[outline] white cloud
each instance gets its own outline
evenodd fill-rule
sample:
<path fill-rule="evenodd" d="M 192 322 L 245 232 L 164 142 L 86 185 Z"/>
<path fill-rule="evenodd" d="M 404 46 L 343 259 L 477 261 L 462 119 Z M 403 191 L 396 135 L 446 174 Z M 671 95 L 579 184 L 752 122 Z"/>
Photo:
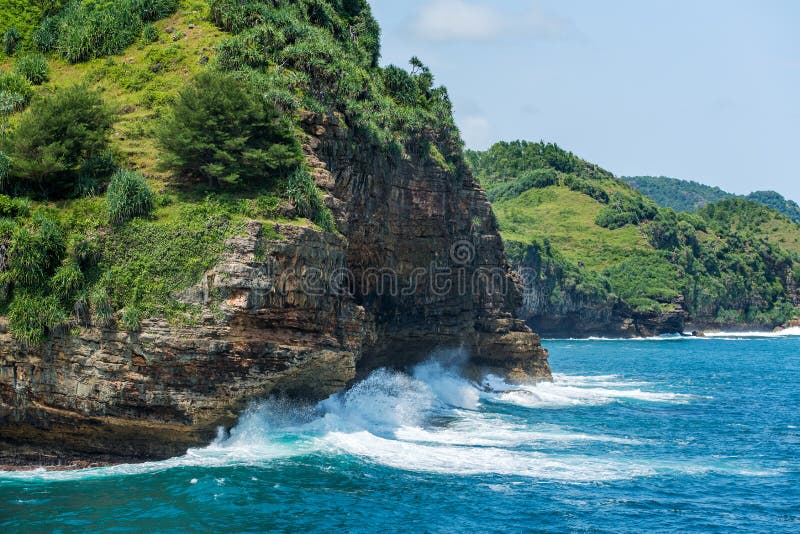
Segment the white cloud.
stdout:
<path fill-rule="evenodd" d="M 478 4 L 461 0 L 436 0 L 422 8 L 417 17 L 415 28 L 418 35 L 423 38 L 436 41 L 451 41 L 455 40 L 478 41 L 492 40 L 498 36 L 503 26 L 503 21 L 498 12 L 492 6 Z"/>
<path fill-rule="evenodd" d="M 495 141 L 493 138 L 493 130 L 489 120 L 482 116 L 474 115 L 469 115 L 458 121 L 463 140 L 468 148 L 482 150 L 487 148 Z"/>
<path fill-rule="evenodd" d="M 524 37 L 538 39 L 553 39 L 562 37 L 572 32 L 572 24 L 568 19 L 546 13 L 535 3 L 531 3 L 529 8 L 523 12 L 506 11 L 499 8 L 497 3 L 463 0 L 432 0 L 419 11 L 414 23 L 414 30 L 419 37 L 431 41 L 463 41 L 480 42 L 493 41 L 505 37 Z"/>

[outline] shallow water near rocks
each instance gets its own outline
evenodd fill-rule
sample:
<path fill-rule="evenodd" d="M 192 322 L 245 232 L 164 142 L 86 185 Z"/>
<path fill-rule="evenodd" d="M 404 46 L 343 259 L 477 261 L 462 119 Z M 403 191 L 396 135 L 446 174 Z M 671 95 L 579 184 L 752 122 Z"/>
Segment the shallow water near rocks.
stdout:
<path fill-rule="evenodd" d="M 491 376 L 483 384 L 472 384 L 437 362 L 420 365 L 407 374 L 379 370 L 347 392 L 310 407 L 272 400 L 250 408 L 230 435 L 221 435 L 214 444 L 168 461 L 67 472 L 0 473 L 0 527 L 3 531 L 102 530 L 140 531 L 281 530 L 431 531 L 630 530 L 798 531 L 800 523 L 800 337 L 729 335 L 711 339 L 672 338 L 642 341 L 548 341 L 556 381 L 520 389 Z"/>

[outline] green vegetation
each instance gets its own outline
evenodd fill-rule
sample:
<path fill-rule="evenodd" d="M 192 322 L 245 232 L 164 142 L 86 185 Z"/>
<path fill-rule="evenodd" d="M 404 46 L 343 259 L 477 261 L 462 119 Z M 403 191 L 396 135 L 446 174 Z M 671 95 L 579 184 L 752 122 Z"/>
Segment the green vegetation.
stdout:
<path fill-rule="evenodd" d="M 0 151 L 0 191 L 4 189 L 7 183 L 10 166 L 10 160 L 6 154 Z M 2 129 L 5 130 L 5 128 Z"/>
<path fill-rule="evenodd" d="M 8 112 L 9 113 L 20 111 L 28 105 L 33 96 L 34 92 L 29 81 L 20 75 L 13 73 L 8 73 L 0 71 L 0 93 L 7 95 L 7 98 L 13 98 L 16 103 Z"/>
<path fill-rule="evenodd" d="M 305 169 L 301 168 L 295 171 L 288 179 L 286 189 L 286 196 L 295 206 L 301 216 L 310 219 L 324 229 L 330 231 L 335 231 L 335 224 L 331 212 L 325 205 L 322 196 L 309 173 Z"/>
<path fill-rule="evenodd" d="M 10 196 L 0 195 L 0 315 L 7 315 L 13 336 L 35 345 L 52 333 L 96 326 L 138 330 L 147 319 L 158 316 L 175 323 L 195 322 L 200 311 L 177 298 L 221 258 L 228 238 L 242 233 L 247 219 L 310 225 L 335 233 L 336 224 L 300 148 L 307 137 L 302 119 L 318 113 L 333 116 L 351 141 L 398 159 L 419 154 L 460 181 L 466 166 L 446 89 L 436 86 L 431 71 L 415 57 L 408 68 L 378 66 L 380 31 L 365 0 L 73 0 L 52 2 L 0 1 L 0 33 L 14 26 L 19 34 L 12 56 L 0 55 L 0 109 L 3 129 L 0 141 L 0 190 Z M 294 222 L 283 218 L 296 213 Z"/>
<path fill-rule="evenodd" d="M 17 49 L 20 43 L 22 36 L 19 31 L 15 26 L 9 26 L 3 34 L 3 46 L 4 52 L 8 55 L 12 55 Z"/>
<path fill-rule="evenodd" d="M 40 85 L 45 82 L 49 81 L 50 71 L 47 60 L 44 55 L 37 53 L 31 53 L 19 57 L 14 64 L 14 72 L 20 76 L 26 79 L 33 85 Z"/>
<path fill-rule="evenodd" d="M 119 170 L 110 180 L 107 193 L 107 201 L 110 221 L 114 224 L 120 224 L 136 217 L 144 217 L 149 215 L 154 207 L 154 194 L 142 174 L 125 170 Z"/>
<path fill-rule="evenodd" d="M 56 10 L 43 19 L 33 37 L 36 46 L 41 52 L 57 51 L 62 58 L 72 63 L 84 62 L 93 58 L 120 53 L 139 38 L 146 22 L 156 21 L 174 12 L 178 6 L 177 0 L 119 0 L 115 1 L 101 0 L 73 0 L 61 9 Z"/>
<path fill-rule="evenodd" d="M 17 198 L 13 198 L 6 195 L 0 195 L 0 221 L 7 219 L 12 219 L 18 217 L 26 217 L 30 211 L 30 204 L 27 199 Z"/>
<path fill-rule="evenodd" d="M 724 323 L 744 322 L 768 326 L 779 324 L 798 314 L 796 281 L 800 270 L 800 227 L 775 211 L 745 199 L 730 199 L 709 205 L 695 214 L 657 207 L 653 202 L 607 172 L 551 144 L 520 142 L 498 143 L 485 152 L 468 152 L 467 158 L 492 200 L 512 262 L 535 271 L 539 289 L 547 295 L 547 309 L 558 310 L 566 294 L 587 306 L 619 298 L 636 311 L 657 311 L 670 307 L 677 297 L 684 297 L 686 307 L 695 320 Z"/>
<path fill-rule="evenodd" d="M 84 169 L 108 148 L 108 139 L 113 117 L 98 93 L 80 85 L 75 85 L 43 96 L 32 104 L 30 110 L 22 116 L 8 142 L 11 165 L 11 174 L 16 190 L 35 192 L 54 197 L 63 197 L 74 189 Z"/>
<path fill-rule="evenodd" d="M 209 187 L 219 187 L 221 181 L 230 184 L 263 182 L 271 177 L 277 179 L 300 165 L 302 161 L 301 147 L 293 132 L 291 124 L 279 115 L 272 104 L 256 94 L 253 89 L 228 74 L 212 71 L 201 73 L 178 97 L 158 134 L 159 141 L 164 150 L 162 156 L 165 166 L 185 176 L 203 177 L 208 181 Z"/>
<path fill-rule="evenodd" d="M 636 225 L 651 220 L 657 215 L 658 211 L 657 206 L 651 201 L 645 197 L 626 194 L 618 191 L 613 193 L 605 207 L 603 207 L 596 220 L 597 225 L 605 228 L 614 229 L 622 228 L 628 225 Z"/>
<path fill-rule="evenodd" d="M 796 223 L 800 224 L 800 205 L 793 201 L 785 198 L 775 191 L 758 191 L 750 194 L 746 197 L 747 199 L 767 207 L 784 215 Z"/>
<path fill-rule="evenodd" d="M 677 211 L 684 211 L 693 212 L 709 204 L 731 197 L 732 195 L 717 187 L 713 187 L 701 184 L 697 182 L 664 177 L 636 176 L 638 177 L 625 177 L 621 179 L 651 199 L 661 206 L 671 208 Z"/>
<path fill-rule="evenodd" d="M 42 7 L 55 2 L 44 2 L 28 0 L 0 0 L 0 32 L 3 36 L 3 50 L 8 56 L 10 48 L 12 53 L 16 50 L 25 48 L 31 36 L 38 26 L 42 16 Z M 6 35 L 10 36 L 8 41 Z"/>
<path fill-rule="evenodd" d="M 321 113 L 340 112 L 352 128 L 368 142 L 381 146 L 389 153 L 400 155 L 404 149 L 423 154 L 440 154 L 445 163 L 454 167 L 462 166 L 461 142 L 453 120 L 450 101 L 446 89 L 435 86 L 431 71 L 416 58 L 412 58 L 410 72 L 395 66 L 379 68 L 379 29 L 365 0 L 327 2 L 316 0 L 288 0 L 262 1 L 214 0 L 211 4 L 211 18 L 219 28 L 236 35 L 222 41 L 217 48 L 219 67 L 249 80 L 269 100 L 288 110 L 304 109 Z"/>
<path fill-rule="evenodd" d="M 154 24 L 150 23 L 145 26 L 143 32 L 143 38 L 146 42 L 150 43 L 154 43 L 158 41 L 160 36 L 160 33 L 157 27 Z"/>
<path fill-rule="evenodd" d="M 66 248 L 63 230 L 57 222 L 38 210 L 32 218 L 23 223 L 15 219 L 5 218 L 0 223 L 0 242 L 3 250 L 2 263 L 4 267 L 0 274 L 0 304 L 8 307 L 10 332 L 22 342 L 35 344 L 41 341 L 47 331 L 67 323 L 67 313 L 54 295 L 49 294 L 49 281 L 56 271 L 64 255 Z M 22 213 L 12 207 L 12 212 Z"/>
<path fill-rule="evenodd" d="M 678 180 L 673 178 L 640 176 L 636 177 L 623 177 L 622 180 L 652 199 L 660 206 L 672 208 L 677 211 L 686 211 L 693 212 L 713 203 L 730 198 L 744 198 L 765 206 L 788 217 L 796 223 L 800 223 L 800 207 L 796 202 L 788 200 L 775 191 L 758 191 L 742 197 L 726 192 L 717 187 L 708 186 L 691 181 Z"/>

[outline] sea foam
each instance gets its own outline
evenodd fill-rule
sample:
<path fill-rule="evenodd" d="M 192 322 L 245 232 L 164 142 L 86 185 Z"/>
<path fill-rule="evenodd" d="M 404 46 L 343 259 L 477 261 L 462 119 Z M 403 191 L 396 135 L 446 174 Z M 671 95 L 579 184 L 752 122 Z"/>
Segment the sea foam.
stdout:
<path fill-rule="evenodd" d="M 729 332 L 710 332 L 704 334 L 706 338 L 738 339 L 749 338 L 780 338 L 800 336 L 800 327 L 793 327 L 771 332 L 759 331 Z"/>
<path fill-rule="evenodd" d="M 188 479 L 196 477 L 196 469 L 240 465 L 264 467 L 298 458 L 351 456 L 364 461 L 404 471 L 468 475 L 488 474 L 573 482 L 601 481 L 652 475 L 664 469 L 705 470 L 702 466 L 670 466 L 601 453 L 579 454 L 582 445 L 593 442 L 634 449 L 648 442 L 627 437 L 582 432 L 503 413 L 492 408 L 498 404 L 509 404 L 525 410 L 558 407 L 587 406 L 626 401 L 667 403 L 690 402 L 693 396 L 674 393 L 650 391 L 652 384 L 611 375 L 584 376 L 556 374 L 552 383 L 518 386 L 491 375 L 479 385 L 458 375 L 458 358 L 419 364 L 408 373 L 381 368 L 351 388 L 315 405 L 300 405 L 276 398 L 252 405 L 228 434 L 221 430 L 217 439 L 208 447 L 189 450 L 185 456 L 164 461 L 77 471 L 6 473 L 0 477 L 59 480 L 138 475 L 180 468 L 193 470 Z"/>

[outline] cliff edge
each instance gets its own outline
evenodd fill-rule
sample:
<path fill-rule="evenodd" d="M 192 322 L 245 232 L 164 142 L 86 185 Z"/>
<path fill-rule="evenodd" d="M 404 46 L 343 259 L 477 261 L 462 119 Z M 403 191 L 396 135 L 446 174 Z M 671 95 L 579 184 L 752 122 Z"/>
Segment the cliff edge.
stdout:
<path fill-rule="evenodd" d="M 453 170 L 410 151 L 401 157 L 387 155 L 354 132 L 338 116 L 307 113 L 302 120 L 307 136 L 304 145 L 307 162 L 335 217 L 338 232 L 326 232 L 311 226 L 250 221 L 243 233 L 229 239 L 222 260 L 193 287 L 176 296 L 203 309 L 196 325 L 175 326 L 159 318 L 144 321 L 139 333 L 92 324 L 73 332 L 56 332 L 40 347 L 25 347 L 14 340 L 0 321 L 0 455 L 5 463 L 55 464 L 77 460 L 113 462 L 166 458 L 211 441 L 220 427 L 230 428 L 248 402 L 274 394 L 319 399 L 342 389 L 360 375 L 380 366 L 403 366 L 424 359 L 437 349 L 462 348 L 470 355 L 468 372 L 498 372 L 518 381 L 550 378 L 547 354 L 536 335 L 512 314 L 520 302 L 519 282 L 507 263 L 490 204 L 466 167 Z"/>

